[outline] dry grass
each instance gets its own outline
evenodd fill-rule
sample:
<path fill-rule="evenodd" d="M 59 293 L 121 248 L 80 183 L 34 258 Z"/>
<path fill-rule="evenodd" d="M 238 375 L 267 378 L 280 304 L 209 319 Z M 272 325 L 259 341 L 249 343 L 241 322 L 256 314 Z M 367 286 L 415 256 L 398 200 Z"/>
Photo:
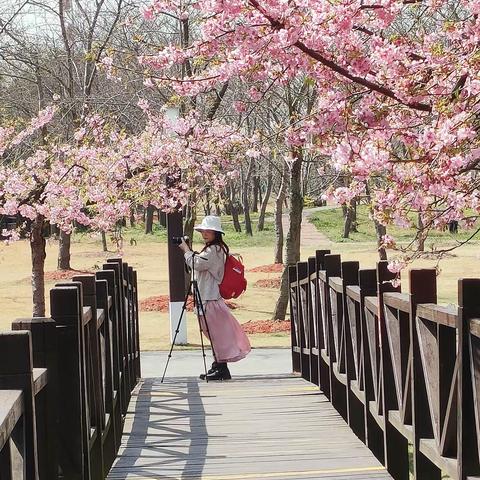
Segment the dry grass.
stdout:
<path fill-rule="evenodd" d="M 31 316 L 30 255 L 29 244 L 24 240 L 8 246 L 0 243 L 0 295 L 2 306 L 0 313 L 0 330 L 10 329 L 12 319 Z M 168 272 L 166 243 L 146 241 L 133 246 L 128 245 L 124 247 L 124 258 L 138 271 L 140 299 L 161 294 L 168 294 L 167 276 Z M 241 321 L 269 319 L 276 299 L 276 291 L 268 288 L 252 288 L 256 280 L 263 278 L 276 278 L 279 274 L 249 272 L 246 274 L 250 285 L 245 294 L 234 302 L 241 307 L 233 313 Z M 143 350 L 155 350 L 169 348 L 169 321 L 167 313 L 141 312 L 141 342 Z M 106 258 L 116 256 L 114 252 L 105 254 L 101 250 L 101 244 L 95 240 L 83 239 L 72 243 L 72 268 L 80 270 L 93 270 L 100 267 Z M 262 265 L 271 262 L 273 248 L 256 246 L 255 248 L 235 248 L 234 251 L 242 254 L 247 267 Z M 253 335 L 251 341 L 254 347 L 286 347 L 289 343 L 289 334 Z M 47 246 L 46 272 L 56 270 L 57 243 L 52 241 Z M 191 345 L 198 345 L 200 341 L 195 315 L 190 314 L 188 320 L 188 338 Z M 46 282 L 47 290 L 55 285 L 55 281 Z"/>
<path fill-rule="evenodd" d="M 9 329 L 12 319 L 31 316 L 30 254 L 28 242 L 21 241 L 9 246 L 0 244 L 0 295 L 2 307 L 0 311 L 0 329 Z M 124 257 L 139 273 L 139 294 L 141 299 L 160 294 L 168 294 L 166 243 L 140 242 L 135 246 L 127 245 L 124 249 Z M 463 247 L 455 252 L 455 257 L 445 259 L 440 262 L 441 273 L 439 279 L 439 302 L 456 303 L 457 278 L 480 276 L 480 252 L 477 245 L 473 244 Z M 260 288 L 252 286 L 258 279 L 278 278 L 279 273 L 246 272 L 249 287 L 244 295 L 235 301 L 240 307 L 233 312 L 240 322 L 270 318 L 276 299 L 277 291 L 270 288 Z M 169 328 L 168 313 L 141 312 L 141 337 L 142 349 L 149 350 L 166 349 L 169 344 Z M 80 242 L 76 241 L 72 245 L 72 267 L 79 270 L 91 270 L 100 267 L 106 257 L 116 255 L 113 253 L 103 254 L 99 241 L 85 238 Z M 341 253 L 344 260 L 358 260 L 362 267 L 373 267 L 377 259 L 374 245 L 370 243 L 356 244 L 318 245 L 317 248 L 330 248 L 337 253 Z M 235 252 L 241 253 L 247 269 L 271 263 L 272 259 L 272 246 L 256 246 L 252 248 L 234 248 Z M 252 346 L 257 347 L 288 347 L 290 338 L 288 334 L 251 335 Z M 46 271 L 52 271 L 56 269 L 57 242 L 50 242 L 47 247 Z M 198 327 L 194 316 L 189 314 L 188 325 L 189 342 L 194 345 L 199 345 Z M 416 267 L 433 267 L 436 262 L 432 260 L 422 260 L 415 263 Z M 314 246 L 302 248 L 302 259 L 314 254 Z M 55 285 L 53 281 L 47 283 L 47 289 Z"/>

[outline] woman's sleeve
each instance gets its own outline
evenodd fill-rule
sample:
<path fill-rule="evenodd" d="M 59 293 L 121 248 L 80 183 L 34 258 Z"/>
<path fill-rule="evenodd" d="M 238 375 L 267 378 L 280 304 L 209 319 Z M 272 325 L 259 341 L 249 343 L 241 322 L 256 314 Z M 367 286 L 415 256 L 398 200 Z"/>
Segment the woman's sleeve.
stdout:
<path fill-rule="evenodd" d="M 193 263 L 195 263 L 194 269 L 197 271 L 201 271 L 212 270 L 216 261 L 218 256 L 213 251 L 210 247 L 204 251 L 194 256 L 193 251 L 187 251 L 184 255 L 186 264 L 191 268 L 193 268 Z"/>

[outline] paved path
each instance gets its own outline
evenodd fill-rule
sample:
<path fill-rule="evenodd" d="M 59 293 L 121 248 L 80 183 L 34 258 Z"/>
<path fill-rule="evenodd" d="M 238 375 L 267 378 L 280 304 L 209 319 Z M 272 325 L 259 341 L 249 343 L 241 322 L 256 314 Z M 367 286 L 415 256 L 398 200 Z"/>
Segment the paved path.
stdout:
<path fill-rule="evenodd" d="M 134 393 L 125 422 L 125 430 L 119 455 L 108 478 L 112 480 L 129 479 L 251 480 L 324 479 L 347 480 L 392 479 L 362 442 L 358 440 L 328 401 L 316 387 L 293 375 L 278 374 L 235 376 L 232 381 L 203 383 L 194 377 L 168 377 L 163 385 L 158 378 L 146 378 Z M 267 368 L 274 371 L 274 362 L 290 356 L 288 350 L 265 353 L 265 365 L 257 365 L 257 371 Z M 176 352 L 177 361 L 184 355 L 182 368 L 177 364 L 178 370 L 191 368 L 198 371 L 197 358 L 190 352 Z M 260 362 L 265 352 L 255 351 L 250 356 Z M 285 370 L 280 365 L 276 370 Z"/>
<path fill-rule="evenodd" d="M 332 241 L 324 234 L 318 230 L 316 228 L 309 220 L 309 218 L 313 213 L 324 210 L 328 210 L 337 207 L 327 206 L 322 207 L 316 207 L 303 210 L 302 214 L 301 235 L 301 246 L 309 246 L 326 247 L 332 244 Z M 285 238 L 287 234 L 289 226 L 289 214 L 285 212 L 282 216 L 282 221 Z M 269 221 L 274 221 L 274 217 L 268 217 Z"/>
<path fill-rule="evenodd" d="M 302 217 L 301 246 L 316 246 L 317 248 L 326 247 L 332 244 L 332 242 L 325 234 L 321 232 L 309 221 L 309 217 L 314 213 L 318 211 L 327 210 L 331 209 L 336 207 L 325 206 L 327 207 L 319 207 L 308 209 L 303 209 Z M 287 228 L 288 226 L 288 217 L 287 219 Z"/>
<path fill-rule="evenodd" d="M 254 375 L 287 374 L 292 371 L 292 364 L 291 360 L 290 349 L 282 348 L 263 348 L 259 349 L 253 349 L 249 355 L 243 360 L 239 362 L 230 364 L 229 367 L 233 376 L 240 375 Z M 202 352 L 199 350 L 177 350 L 173 351 L 167 372 L 167 377 L 195 377 L 201 373 L 204 369 L 203 365 Z M 142 378 L 162 377 L 168 352 L 164 351 L 158 352 L 141 352 Z M 207 350 L 207 367 L 212 361 L 210 350 Z"/>

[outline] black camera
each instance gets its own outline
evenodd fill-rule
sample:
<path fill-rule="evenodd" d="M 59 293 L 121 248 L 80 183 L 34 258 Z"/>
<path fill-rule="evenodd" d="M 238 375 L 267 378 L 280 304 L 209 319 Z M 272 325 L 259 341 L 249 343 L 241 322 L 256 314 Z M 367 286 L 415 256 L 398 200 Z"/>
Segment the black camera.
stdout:
<path fill-rule="evenodd" d="M 188 245 L 189 241 L 189 237 L 187 236 L 173 236 L 171 239 L 172 244 L 176 245 L 180 245 L 182 241 L 182 238 Z"/>

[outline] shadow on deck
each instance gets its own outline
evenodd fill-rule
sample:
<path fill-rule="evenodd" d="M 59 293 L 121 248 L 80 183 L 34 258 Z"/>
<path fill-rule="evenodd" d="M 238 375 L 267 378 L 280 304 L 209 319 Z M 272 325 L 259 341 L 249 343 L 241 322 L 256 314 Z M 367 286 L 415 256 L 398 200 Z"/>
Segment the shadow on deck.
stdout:
<path fill-rule="evenodd" d="M 155 378 L 145 380 L 134 393 L 126 419 L 124 435 L 119 455 L 109 475 L 108 479 L 201 479 L 205 480 L 282 479 L 391 479 L 388 473 L 368 449 L 352 432 L 318 388 L 293 375 L 262 376 L 236 377 L 233 381 L 206 384 L 193 378 L 170 378 L 163 384 Z"/>

